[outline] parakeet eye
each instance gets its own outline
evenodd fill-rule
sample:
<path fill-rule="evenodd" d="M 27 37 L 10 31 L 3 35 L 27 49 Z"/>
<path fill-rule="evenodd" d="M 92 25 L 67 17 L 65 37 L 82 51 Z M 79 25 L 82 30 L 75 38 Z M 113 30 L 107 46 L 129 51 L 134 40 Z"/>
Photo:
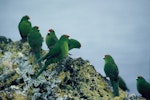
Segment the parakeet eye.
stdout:
<path fill-rule="evenodd" d="M 142 78 L 142 76 L 138 76 L 137 78 L 140 79 L 138 78 Z"/>
<path fill-rule="evenodd" d="M 27 16 L 28 19 L 31 19 L 29 18 L 31 17 Z"/>
<path fill-rule="evenodd" d="M 37 29 L 40 27 L 36 26 L 34 27 Z"/>
<path fill-rule="evenodd" d="M 47 34 L 50 35 L 50 33 Z"/>

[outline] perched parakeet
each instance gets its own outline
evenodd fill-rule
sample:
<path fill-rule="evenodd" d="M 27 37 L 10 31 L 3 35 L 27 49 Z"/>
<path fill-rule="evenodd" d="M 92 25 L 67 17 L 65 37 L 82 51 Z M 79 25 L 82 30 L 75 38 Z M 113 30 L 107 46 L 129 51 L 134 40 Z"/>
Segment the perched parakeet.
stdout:
<path fill-rule="evenodd" d="M 129 91 L 129 90 L 126 85 L 125 81 L 123 80 L 121 76 L 119 76 L 119 87 L 124 91 Z"/>
<path fill-rule="evenodd" d="M 111 84 L 113 88 L 113 92 L 114 96 L 119 96 L 119 88 L 118 90 L 119 82 L 119 76 L 118 78 L 119 71 L 117 65 L 116 65 L 114 60 L 113 59 L 110 55 L 105 55 L 104 60 L 105 60 L 104 71 L 106 75 L 106 77 L 109 77 L 110 79 Z"/>
<path fill-rule="evenodd" d="M 59 61 L 64 58 L 68 55 L 69 48 L 68 47 L 68 40 L 69 36 L 67 35 L 62 35 L 58 41 L 50 51 L 44 56 L 37 61 L 46 60 L 45 63 L 44 67 L 41 68 L 39 72 L 35 75 L 35 79 L 36 78 L 46 69 L 49 64 L 58 62 Z"/>
<path fill-rule="evenodd" d="M 27 38 L 29 44 L 31 48 L 33 53 L 34 53 L 37 60 L 41 57 L 42 44 L 43 40 L 42 36 L 38 29 L 38 26 L 34 26 L 30 31 Z"/>
<path fill-rule="evenodd" d="M 47 34 L 46 39 L 46 43 L 48 48 L 51 49 L 55 44 L 58 40 L 57 36 L 56 35 L 54 30 L 52 29 L 49 30 L 50 33 Z M 80 48 L 81 46 L 80 42 L 74 39 L 69 39 L 68 44 L 69 50 L 70 50 L 74 48 Z"/>
<path fill-rule="evenodd" d="M 48 48 L 51 49 L 52 49 L 52 48 L 58 40 L 57 36 L 55 35 L 55 31 L 52 29 L 50 29 L 48 34 L 46 36 L 46 43 Z"/>
<path fill-rule="evenodd" d="M 138 92 L 143 96 L 141 97 L 147 98 L 145 99 L 150 100 L 150 83 L 147 82 L 142 76 L 138 76 L 136 80 L 137 80 L 137 84 L 136 82 Z"/>
<path fill-rule="evenodd" d="M 81 46 L 80 42 L 74 39 L 69 39 L 68 44 L 69 50 L 70 50 L 74 48 L 80 48 Z"/>
<path fill-rule="evenodd" d="M 27 41 L 27 36 L 32 27 L 31 24 L 31 22 L 27 20 L 31 19 L 30 18 L 30 17 L 26 15 L 25 17 L 24 15 L 19 23 L 18 27 L 20 34 L 22 38 L 22 41 Z"/>

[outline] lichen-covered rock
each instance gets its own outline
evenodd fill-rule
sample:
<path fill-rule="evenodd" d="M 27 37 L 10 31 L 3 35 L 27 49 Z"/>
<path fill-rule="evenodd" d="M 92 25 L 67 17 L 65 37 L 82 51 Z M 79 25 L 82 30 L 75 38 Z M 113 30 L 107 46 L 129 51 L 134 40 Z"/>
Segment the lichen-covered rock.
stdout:
<path fill-rule="evenodd" d="M 81 58 L 73 58 L 69 57 L 69 56 L 57 63 L 52 64 L 48 66 L 46 71 L 43 72 L 37 79 L 33 79 L 32 76 L 36 73 L 37 73 L 40 68 L 36 62 L 34 56 L 31 52 L 31 50 L 28 43 L 27 42 L 23 43 L 20 41 L 16 41 L 18 42 L 14 42 L 4 43 L 0 44 L 0 94 L 0 98 L 4 99 L 5 100 L 9 99 L 12 100 L 113 100 L 126 100 L 127 96 L 125 92 L 120 89 L 119 88 L 120 96 L 118 97 L 114 97 L 110 86 L 108 80 L 107 80 L 99 73 L 95 70 L 94 66 L 90 64 L 90 62 Z M 42 50 L 43 56 L 47 51 Z M 44 62 L 41 63 L 44 65 Z"/>

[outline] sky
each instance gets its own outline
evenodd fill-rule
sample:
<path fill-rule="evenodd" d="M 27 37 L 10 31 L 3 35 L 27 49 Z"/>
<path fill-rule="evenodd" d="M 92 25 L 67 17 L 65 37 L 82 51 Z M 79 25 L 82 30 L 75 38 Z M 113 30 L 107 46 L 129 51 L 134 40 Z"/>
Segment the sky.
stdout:
<path fill-rule="evenodd" d="M 60 1 L 52 0 L 1 0 L 0 3 L 0 35 L 5 36 L 12 39 L 13 41 L 17 41 L 21 39 L 18 29 L 18 24 L 23 15 L 29 15 L 32 26 L 39 26 L 40 31 L 44 39 L 50 28 L 54 29 L 57 36 L 59 37 L 63 34 L 68 34 L 72 38 L 76 39 L 80 41 L 82 46 L 81 49 L 75 49 L 70 52 L 73 58 L 80 57 L 91 62 L 92 65 L 94 65 L 96 70 L 104 76 L 105 76 L 104 69 L 104 61 L 103 59 L 105 54 L 110 54 L 114 59 L 119 69 L 119 74 L 125 81 L 130 90 L 129 94 L 134 93 L 139 95 L 136 89 L 136 77 L 139 75 L 143 76 L 150 83 L 150 38 L 150 11 L 149 13 L 150 5 L 150 0 L 91 0 L 58 0 Z M 45 50 L 49 50 L 44 42 L 42 48 Z"/>

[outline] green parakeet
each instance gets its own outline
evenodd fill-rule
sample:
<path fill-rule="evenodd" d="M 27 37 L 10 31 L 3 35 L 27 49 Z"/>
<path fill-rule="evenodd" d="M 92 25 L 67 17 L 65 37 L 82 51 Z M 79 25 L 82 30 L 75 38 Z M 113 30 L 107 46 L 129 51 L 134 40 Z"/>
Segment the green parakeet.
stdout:
<path fill-rule="evenodd" d="M 142 76 L 138 76 L 136 80 L 137 80 L 137 84 L 136 82 L 138 92 L 143 96 L 141 97 L 147 98 L 145 99 L 150 100 L 150 83 L 147 82 Z"/>
<path fill-rule="evenodd" d="M 50 51 L 44 56 L 40 59 L 37 61 L 46 60 L 45 63 L 44 67 L 41 68 L 39 72 L 35 75 L 35 79 L 36 78 L 46 69 L 49 64 L 58 62 L 59 61 L 64 58 L 68 55 L 69 48 L 68 47 L 68 40 L 69 36 L 67 35 L 62 35 L 58 41 Z"/>
<path fill-rule="evenodd" d="M 48 48 L 51 49 L 55 44 L 58 40 L 57 36 L 56 35 L 54 30 L 52 29 L 49 30 L 50 33 L 47 34 L 46 39 L 46 43 Z M 81 46 L 80 42 L 74 39 L 69 39 L 68 44 L 69 50 L 70 50 L 74 48 L 80 48 Z"/>
<path fill-rule="evenodd" d="M 81 46 L 80 42 L 74 39 L 69 39 L 68 44 L 69 50 L 70 50 L 74 48 L 80 48 Z"/>
<path fill-rule="evenodd" d="M 122 90 L 127 91 L 129 91 L 129 89 L 128 89 L 126 84 L 124 80 L 123 80 L 121 76 L 119 76 L 119 86 Z"/>
<path fill-rule="evenodd" d="M 32 27 L 31 24 L 31 22 L 27 20 L 31 19 L 29 17 L 29 16 L 26 15 L 25 17 L 24 15 L 19 23 L 18 27 L 20 34 L 22 38 L 22 41 L 27 41 L 27 36 Z"/>
<path fill-rule="evenodd" d="M 50 29 L 48 34 L 46 36 L 46 43 L 48 48 L 51 49 L 52 49 L 52 48 L 58 40 L 57 36 L 55 35 L 55 31 L 52 29 Z"/>
<path fill-rule="evenodd" d="M 114 96 L 119 96 L 119 88 L 118 90 L 119 82 L 119 76 L 118 78 L 119 71 L 117 65 L 116 65 L 114 60 L 113 59 L 110 55 L 105 55 L 104 60 L 105 60 L 104 71 L 106 75 L 106 77 L 109 77 L 110 79 L 111 84 L 113 88 L 113 92 Z"/>
<path fill-rule="evenodd" d="M 27 37 L 28 41 L 28 42 L 31 48 L 33 53 L 34 53 L 37 60 L 41 57 L 42 44 L 43 40 L 42 36 L 38 29 L 38 26 L 34 26 L 30 31 L 28 35 L 28 39 Z"/>

